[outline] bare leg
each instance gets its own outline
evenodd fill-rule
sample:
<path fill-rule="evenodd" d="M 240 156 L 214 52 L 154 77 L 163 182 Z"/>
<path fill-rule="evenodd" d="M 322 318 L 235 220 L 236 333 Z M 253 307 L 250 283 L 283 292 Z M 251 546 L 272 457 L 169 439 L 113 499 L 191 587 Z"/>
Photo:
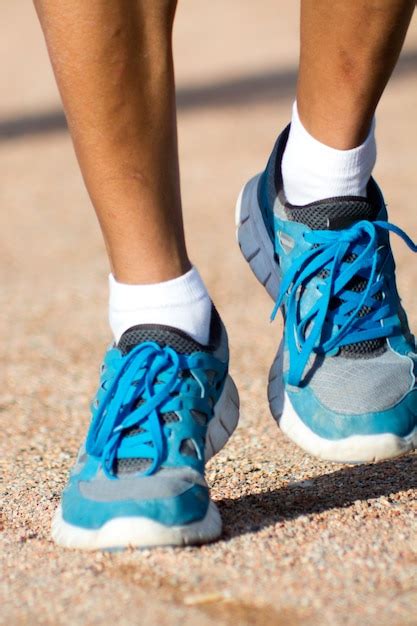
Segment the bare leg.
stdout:
<path fill-rule="evenodd" d="M 77 155 L 85 182 L 101 225 L 113 273 L 117 280 L 126 283 L 156 283 L 180 276 L 190 268 L 185 246 L 182 220 L 177 145 L 175 94 L 171 39 L 176 4 L 175 0 L 72 0 L 34 0 L 44 32 Z"/>
<path fill-rule="evenodd" d="M 351 149 L 363 142 L 369 130 L 370 124 L 379 100 L 398 58 L 415 5 L 415 0 L 357 0 L 350 2 L 343 0 L 301 0 L 301 51 L 297 99 L 300 118 L 307 131 L 322 143 L 341 150 Z"/>

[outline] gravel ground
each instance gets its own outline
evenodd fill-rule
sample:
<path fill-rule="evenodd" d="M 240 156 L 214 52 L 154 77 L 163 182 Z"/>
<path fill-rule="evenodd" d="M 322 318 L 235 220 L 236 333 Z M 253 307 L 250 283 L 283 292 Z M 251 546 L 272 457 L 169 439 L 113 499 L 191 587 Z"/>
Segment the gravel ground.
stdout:
<path fill-rule="evenodd" d="M 272 2 L 183 0 L 179 6 L 176 41 L 182 179 L 189 245 L 229 329 L 232 349 L 232 371 L 240 390 L 242 405 L 241 424 L 231 442 L 208 466 L 208 479 L 224 520 L 223 540 L 206 547 L 90 555 L 58 549 L 49 540 L 49 525 L 68 471 L 88 423 L 88 404 L 95 387 L 99 362 L 109 337 L 106 322 L 106 260 L 98 229 L 77 169 L 32 5 L 21 0 L 3 0 L 0 45 L 2 66 L 0 113 L 0 231 L 3 239 L 0 249 L 0 319 L 3 337 L 0 348 L 1 473 L 2 477 L 0 623 L 64 625 L 116 624 L 169 625 L 355 625 L 417 625 L 416 455 L 374 465 L 353 467 L 322 463 L 305 455 L 279 433 L 266 407 L 266 378 L 282 329 L 267 322 L 272 305 L 251 275 L 234 244 L 233 205 L 242 182 L 262 167 L 278 131 L 287 121 L 294 90 L 297 49 L 297 4 Z M 413 23 L 402 59 L 380 107 L 378 177 L 383 183 L 393 220 L 417 237 L 416 190 L 417 24 Z M 399 283 L 413 328 L 417 330 L 417 266 L 413 256 L 395 242 L 399 269 Z"/>

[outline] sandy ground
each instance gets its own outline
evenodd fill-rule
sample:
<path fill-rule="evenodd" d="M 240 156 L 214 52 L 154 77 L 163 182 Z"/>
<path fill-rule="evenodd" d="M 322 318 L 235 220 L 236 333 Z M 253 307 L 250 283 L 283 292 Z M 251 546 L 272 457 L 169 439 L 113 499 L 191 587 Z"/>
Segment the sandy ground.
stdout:
<path fill-rule="evenodd" d="M 1 521 L 0 623 L 17 624 L 226 625 L 417 625 L 416 455 L 377 465 L 350 467 L 319 462 L 302 453 L 279 433 L 269 413 L 266 400 L 266 376 L 280 337 L 280 324 L 267 322 L 272 305 L 241 258 L 234 242 L 233 207 L 240 185 L 263 166 L 276 134 L 287 121 L 294 92 L 297 55 L 297 2 L 182 0 L 178 14 L 176 42 L 182 180 L 189 247 L 229 328 L 232 350 L 232 371 L 240 390 L 242 405 L 241 425 L 230 443 L 208 466 L 208 479 L 224 520 L 223 540 L 207 547 L 91 555 L 59 550 L 49 540 L 49 525 L 71 462 L 88 425 L 88 405 L 96 384 L 98 365 L 109 336 L 106 320 L 107 264 L 96 222 L 78 172 L 39 29 L 31 4 L 22 0 L 3 0 L 0 28 L 1 88 L 0 111 L 0 283 L 1 362 L 0 385 L 2 506 Z M 414 20 L 402 59 L 379 109 L 379 161 L 376 174 L 383 183 L 393 219 L 415 237 L 417 233 L 416 192 L 417 24 Z M 411 253 L 395 242 L 401 288 L 413 328 L 417 331 L 417 265 Z"/>

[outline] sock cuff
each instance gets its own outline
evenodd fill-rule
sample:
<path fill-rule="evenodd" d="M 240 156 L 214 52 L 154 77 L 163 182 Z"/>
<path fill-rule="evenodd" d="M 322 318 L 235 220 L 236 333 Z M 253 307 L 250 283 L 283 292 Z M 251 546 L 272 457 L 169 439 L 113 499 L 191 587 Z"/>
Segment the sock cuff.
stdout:
<path fill-rule="evenodd" d="M 120 311 L 130 311 L 138 309 L 157 309 L 195 303 L 208 297 L 208 293 L 205 285 L 196 267 L 193 266 L 188 272 L 183 275 L 170 280 L 152 284 L 131 284 L 121 283 L 116 280 L 112 274 L 109 274 L 109 305 L 111 310 L 115 312 Z"/>
<path fill-rule="evenodd" d="M 302 141 L 302 146 L 310 146 L 316 158 L 320 158 L 320 165 L 323 167 L 330 167 L 333 169 L 346 166 L 346 159 L 349 159 L 349 163 L 350 167 L 360 166 L 364 167 L 363 157 L 374 164 L 376 157 L 375 130 L 376 126 L 376 120 L 374 115 L 367 137 L 364 142 L 357 147 L 347 150 L 340 150 L 324 144 L 311 135 L 305 128 L 299 116 L 297 102 L 296 100 L 293 105 L 290 133 L 297 141 Z"/>
<path fill-rule="evenodd" d="M 298 112 L 297 102 L 294 102 L 291 125 L 288 139 L 282 160 L 282 174 L 285 196 L 291 204 L 302 206 L 309 203 L 326 198 L 345 196 L 366 196 L 366 189 L 376 161 L 375 119 L 373 119 L 366 139 L 361 145 L 349 150 L 340 150 L 322 143 L 311 135 L 302 124 Z"/>

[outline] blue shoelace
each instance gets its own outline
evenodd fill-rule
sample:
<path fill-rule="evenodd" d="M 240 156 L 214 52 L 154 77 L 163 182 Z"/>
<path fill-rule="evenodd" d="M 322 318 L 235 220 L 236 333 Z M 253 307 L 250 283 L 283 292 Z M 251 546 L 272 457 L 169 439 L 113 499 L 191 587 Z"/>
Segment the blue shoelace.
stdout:
<path fill-rule="evenodd" d="M 160 466 L 164 452 L 164 443 L 160 413 L 162 406 L 175 394 L 179 393 L 184 382 L 179 376 L 180 370 L 191 368 L 190 357 L 177 354 L 171 347 L 161 347 L 153 342 L 145 342 L 132 349 L 123 359 L 119 368 L 111 379 L 110 384 L 98 407 L 87 437 L 87 452 L 92 455 L 101 459 L 103 470 L 108 478 L 114 478 L 114 465 L 120 445 L 123 441 L 123 458 L 142 458 L 151 459 L 151 464 L 142 474 L 150 475 Z M 132 437 L 124 437 L 122 432 L 131 428 L 136 428 L 140 431 Z M 138 403 L 145 394 L 146 400 Z"/>
<path fill-rule="evenodd" d="M 385 320 L 396 311 L 384 288 L 384 276 L 380 272 L 383 250 L 387 250 L 389 231 L 398 235 L 413 252 L 417 252 L 417 246 L 405 232 L 398 227 L 385 221 L 360 221 L 347 229 L 340 231 L 325 230 L 307 231 L 302 235 L 312 247 L 296 259 L 283 279 L 279 295 L 271 316 L 273 320 L 281 305 L 285 303 L 289 363 L 288 382 L 292 385 L 299 386 L 311 354 L 325 354 L 345 345 L 357 343 L 366 340 L 388 337 L 392 334 L 393 325 Z M 327 273 L 319 287 L 321 295 L 306 314 L 301 314 L 301 295 L 311 280 L 323 270 Z M 363 291 L 349 291 L 348 284 L 357 276 L 367 281 Z M 385 231 L 384 246 L 378 240 L 378 235 Z M 384 294 L 382 302 L 376 301 L 377 294 Z M 349 254 L 350 262 L 346 260 Z M 335 297 L 337 304 L 334 308 Z"/>

